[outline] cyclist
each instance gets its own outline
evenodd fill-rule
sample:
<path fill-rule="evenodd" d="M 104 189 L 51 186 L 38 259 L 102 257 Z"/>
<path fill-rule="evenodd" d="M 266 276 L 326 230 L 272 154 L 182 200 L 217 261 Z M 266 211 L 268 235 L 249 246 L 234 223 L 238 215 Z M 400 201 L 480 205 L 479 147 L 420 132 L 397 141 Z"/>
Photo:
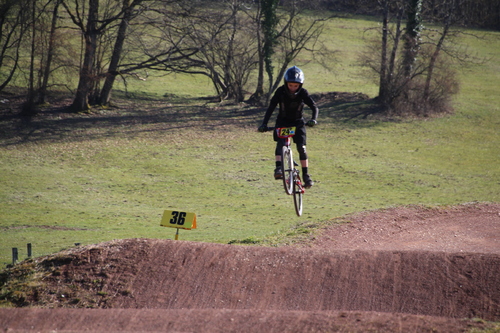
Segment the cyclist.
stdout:
<path fill-rule="evenodd" d="M 286 70 L 284 77 L 284 85 L 279 87 L 275 92 L 271 100 L 261 125 L 258 129 L 261 132 L 267 131 L 268 123 L 277 105 L 279 104 L 279 112 L 276 119 L 275 128 L 296 126 L 296 133 L 293 139 L 297 146 L 302 169 L 304 183 L 306 188 L 310 188 L 314 184 L 308 171 L 308 158 L 306 150 L 306 130 L 305 125 L 312 127 L 317 124 L 318 108 L 306 89 L 302 87 L 304 82 L 304 75 L 301 69 L 295 66 Z M 284 143 L 284 139 L 279 139 L 274 131 L 274 139 L 277 143 L 275 152 L 276 162 L 276 168 L 274 172 L 275 179 L 282 179 L 281 163 L 281 153 Z M 312 116 L 310 120 L 305 123 L 303 109 L 305 103 L 312 111 Z"/>

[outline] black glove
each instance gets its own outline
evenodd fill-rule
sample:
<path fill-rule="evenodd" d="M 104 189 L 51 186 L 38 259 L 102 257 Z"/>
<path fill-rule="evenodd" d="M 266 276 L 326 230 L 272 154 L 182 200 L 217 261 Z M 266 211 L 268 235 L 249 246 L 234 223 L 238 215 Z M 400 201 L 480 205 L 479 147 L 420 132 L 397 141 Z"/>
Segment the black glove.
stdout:
<path fill-rule="evenodd" d="M 263 124 L 259 126 L 258 129 L 259 132 L 266 132 L 268 127 L 267 124 Z"/>
<path fill-rule="evenodd" d="M 316 125 L 317 123 L 317 121 L 313 119 L 310 119 L 306 124 L 307 126 L 312 127 Z"/>

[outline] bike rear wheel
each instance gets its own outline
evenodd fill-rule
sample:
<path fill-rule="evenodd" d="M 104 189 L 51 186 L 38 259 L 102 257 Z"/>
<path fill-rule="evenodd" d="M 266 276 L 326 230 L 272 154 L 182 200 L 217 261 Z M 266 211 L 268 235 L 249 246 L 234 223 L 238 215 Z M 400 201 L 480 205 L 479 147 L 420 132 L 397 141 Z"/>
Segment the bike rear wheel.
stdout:
<path fill-rule="evenodd" d="M 290 196 L 293 192 L 293 173 L 294 167 L 292 155 L 292 152 L 289 146 L 283 146 L 282 151 L 281 157 L 282 163 L 282 167 L 283 181 L 285 192 Z"/>
<path fill-rule="evenodd" d="M 293 188 L 293 192 L 295 209 L 297 215 L 300 216 L 302 215 L 303 205 L 303 188 L 301 182 L 300 177 L 297 173 L 294 178 L 293 184 L 294 184 Z"/>

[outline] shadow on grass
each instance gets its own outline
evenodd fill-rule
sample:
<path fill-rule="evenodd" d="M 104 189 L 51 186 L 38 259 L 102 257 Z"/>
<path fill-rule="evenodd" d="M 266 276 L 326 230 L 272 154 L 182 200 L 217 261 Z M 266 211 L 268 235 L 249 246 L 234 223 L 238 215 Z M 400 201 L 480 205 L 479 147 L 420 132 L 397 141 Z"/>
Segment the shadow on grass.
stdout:
<path fill-rule="evenodd" d="M 12 146 L 17 144 L 68 141 L 83 141 L 109 137 L 133 137 L 146 134 L 157 135 L 174 135 L 180 130 L 217 131 L 226 126 L 233 126 L 245 128 L 257 128 L 264 114 L 266 109 L 244 104 L 218 103 L 210 98 L 184 98 L 176 96 L 166 96 L 162 97 L 141 95 L 130 98 L 115 97 L 114 105 L 108 108 L 98 107 L 87 113 L 73 113 L 67 111 L 72 100 L 60 98 L 47 107 L 41 109 L 35 117 L 20 117 L 19 112 L 23 99 L 19 97 L 10 97 L 8 106 L 0 105 L 0 146 Z M 374 122 L 366 122 L 367 117 L 380 111 L 376 103 L 363 94 L 333 92 L 313 95 L 320 108 L 320 122 L 344 124 L 350 127 L 357 126 L 362 127 L 373 126 Z"/>
<path fill-rule="evenodd" d="M 318 102 L 320 109 L 320 113 L 321 123 L 333 123 L 340 128 L 347 128 L 351 129 L 375 127 L 387 122 L 392 122 L 396 120 L 386 117 L 380 105 L 376 100 L 364 94 L 360 93 L 332 92 L 313 96 Z"/>

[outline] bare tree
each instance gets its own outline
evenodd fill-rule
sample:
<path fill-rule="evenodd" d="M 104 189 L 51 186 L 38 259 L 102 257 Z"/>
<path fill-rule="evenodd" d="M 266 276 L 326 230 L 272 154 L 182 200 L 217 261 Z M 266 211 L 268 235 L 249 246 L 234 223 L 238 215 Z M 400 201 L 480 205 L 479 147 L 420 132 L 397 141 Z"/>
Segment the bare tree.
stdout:
<path fill-rule="evenodd" d="M 99 0 L 88 0 L 88 7 L 87 11 L 80 11 L 80 5 L 79 1 L 75 1 L 75 8 L 70 8 L 66 1 L 61 2 L 70 16 L 74 24 L 81 29 L 84 39 L 85 46 L 84 49 L 84 58 L 81 66 L 78 86 L 74 100 L 71 107 L 75 112 L 84 111 L 90 109 L 88 99 L 91 89 L 92 82 L 95 78 L 92 77 L 94 58 L 97 47 L 97 37 L 100 32 L 98 29 L 98 20 Z"/>
<path fill-rule="evenodd" d="M 220 99 L 232 99 L 240 102 L 245 97 L 245 86 L 252 71 L 255 67 L 257 62 L 257 53 L 255 31 L 249 19 L 240 13 L 242 2 L 238 0 L 229 0 L 214 4 L 194 3 L 190 1 L 180 1 L 170 6 L 157 11 L 161 15 L 158 19 L 150 21 L 150 29 L 145 38 L 141 38 L 142 48 L 145 56 L 140 64 L 133 66 L 133 62 L 123 63 L 121 73 L 128 72 L 142 68 L 161 70 L 167 73 L 183 73 L 207 76 L 212 82 L 215 90 Z"/>
<path fill-rule="evenodd" d="M 190 36 L 193 32 L 193 22 L 197 22 L 198 16 L 196 9 L 200 4 L 182 0 L 142 1 L 143 5 L 136 0 L 137 7 L 130 5 L 124 13 L 124 18 L 118 26 L 114 45 L 103 88 L 101 91 L 100 100 L 103 105 L 108 103 L 113 81 L 119 75 L 126 86 L 129 78 L 147 80 L 151 72 L 162 75 L 178 72 L 198 74 L 207 74 L 201 70 L 193 70 L 193 57 L 204 45 L 191 42 Z M 199 61 L 194 64 L 199 66 Z"/>
<path fill-rule="evenodd" d="M 374 42 L 362 57 L 363 64 L 369 68 L 378 75 L 379 89 L 378 101 L 386 112 L 403 114 L 426 115 L 435 112 L 444 112 L 449 110 L 448 104 L 452 94 L 456 93 L 458 84 L 450 63 L 441 58 L 440 63 L 439 73 L 436 73 L 436 65 L 448 34 L 449 22 L 444 24 L 440 39 L 436 42 L 429 40 L 429 30 L 424 30 L 421 23 L 422 5 L 421 0 L 403 0 L 397 1 L 379 0 L 382 16 L 381 42 Z M 442 14 L 442 7 L 438 10 Z M 453 3 L 457 0 L 448 0 Z"/>
<path fill-rule="evenodd" d="M 274 69 L 273 61 L 274 47 L 277 43 L 276 39 L 278 33 L 276 29 L 279 22 L 277 12 L 279 0 L 258 0 L 255 7 L 250 7 L 245 11 L 252 19 L 255 24 L 255 29 L 257 41 L 258 55 L 257 84 L 254 92 L 249 99 L 249 103 L 262 104 L 267 102 L 268 95 L 264 90 L 264 73 L 267 73 L 269 85 L 267 91 L 271 90 L 271 85 L 273 81 Z"/>
<path fill-rule="evenodd" d="M 393 3 L 387 0 L 377 0 L 381 8 L 382 16 L 381 43 L 377 42 L 371 45 L 363 59 L 365 65 L 375 71 L 379 76 L 379 94 L 378 98 L 380 102 L 384 107 L 388 107 L 395 96 L 399 94 L 397 87 L 401 87 L 403 85 L 397 72 L 398 64 L 398 55 L 400 47 L 400 42 L 403 35 L 402 23 L 405 11 L 404 1 L 397 1 Z M 380 60 L 373 56 L 380 53 Z"/>
<path fill-rule="evenodd" d="M 57 1 L 50 0 L 44 1 L 41 0 L 37 1 L 31 1 L 30 6 L 25 9 L 30 16 L 30 26 L 29 33 L 31 38 L 28 51 L 29 55 L 28 89 L 26 102 L 23 104 L 22 115 L 31 116 L 37 113 L 36 106 L 39 102 L 44 100 L 50 71 L 50 63 L 52 60 L 54 49 L 53 39 L 57 20 L 57 10 L 58 4 L 56 3 L 54 7 L 54 12 L 52 12 L 52 21 L 50 33 L 47 33 L 45 18 L 47 17 L 48 8 Z M 49 34 L 49 46 L 43 45 Z"/>
<path fill-rule="evenodd" d="M 118 57 L 112 56 L 101 95 L 101 103 L 105 105 L 107 82 L 119 74 L 125 82 L 130 75 L 146 79 L 150 72 L 183 73 L 206 76 L 211 80 L 219 100 L 230 99 L 242 102 L 248 92 L 249 78 L 258 70 L 258 90 L 264 81 L 264 73 L 266 71 L 270 86 L 265 90 L 266 98 L 280 81 L 286 67 L 301 51 L 321 51 L 316 43 L 321 32 L 321 23 L 323 19 L 307 20 L 300 15 L 302 9 L 295 0 L 286 5 L 279 16 L 275 0 L 269 6 L 275 13 L 268 13 L 269 26 L 265 34 L 262 30 L 263 16 L 259 1 L 257 6 L 252 6 L 241 0 L 227 0 L 220 2 L 194 2 L 186 0 L 151 1 L 145 10 L 141 10 L 141 15 L 126 25 L 124 20 L 117 31 L 127 28 L 127 38 L 133 42 L 125 44 L 119 64 Z M 273 81 L 274 71 L 273 61 L 280 65 L 279 79 Z M 122 33 L 118 33 L 115 45 L 115 51 L 120 47 L 119 38 L 124 38 Z M 265 49 L 266 39 L 275 38 L 274 42 L 268 42 Z M 124 18 L 128 15 L 124 12 Z"/>
<path fill-rule="evenodd" d="M 264 36 L 264 41 L 262 47 L 262 52 L 265 66 L 265 70 L 269 78 L 269 84 L 270 82 L 269 90 L 271 90 L 271 85 L 273 82 L 273 74 L 274 70 L 273 61 L 272 57 L 274 53 L 274 48 L 278 41 L 277 42 L 278 33 L 277 28 L 279 21 L 277 13 L 278 5 L 278 0 L 262 0 L 263 7 L 263 20 L 262 25 Z"/>
<path fill-rule="evenodd" d="M 86 4 L 84 0 L 75 0 L 71 3 L 67 0 L 63 0 L 62 4 L 72 21 L 81 32 L 84 40 L 83 59 L 80 70 L 79 81 L 75 96 L 71 108 L 74 112 L 84 111 L 90 109 L 89 96 L 100 78 L 100 73 L 96 73 L 96 57 L 98 49 L 98 41 L 100 36 L 113 24 L 118 21 L 123 20 L 128 7 L 122 6 L 114 0 L 107 0 L 103 7 L 105 10 L 102 15 L 99 14 L 100 4 L 100 0 L 88 0 Z M 142 0 L 135 0 L 129 5 L 133 7 Z"/>
<path fill-rule="evenodd" d="M 303 15 L 305 10 L 318 5 L 313 1 L 288 0 L 290 1 L 261 0 L 258 14 L 255 18 L 258 31 L 259 63 L 258 80 L 257 87 L 250 101 L 260 104 L 267 102 L 273 92 L 281 82 L 282 77 L 287 68 L 300 53 L 305 51 L 310 53 L 315 61 L 329 69 L 324 59 L 330 59 L 334 56 L 334 52 L 330 51 L 319 41 L 325 21 L 334 18 L 334 13 L 327 16 L 310 19 L 307 15 Z M 269 85 L 264 94 L 263 83 L 264 71 L 267 75 Z"/>
<path fill-rule="evenodd" d="M 326 18 L 307 19 L 301 15 L 303 8 L 299 6 L 299 2 L 293 0 L 287 3 L 278 11 L 276 5 L 270 4 L 275 16 L 268 14 L 270 23 L 266 33 L 262 32 L 264 16 L 261 2 L 252 7 L 240 0 L 228 0 L 221 2 L 207 4 L 180 1 L 174 5 L 161 12 L 162 21 L 153 21 L 147 40 L 142 39 L 146 57 L 140 66 L 132 66 L 133 62 L 122 63 L 120 73 L 124 73 L 141 68 L 158 69 L 168 73 L 176 72 L 207 76 L 212 82 L 217 94 L 221 100 L 228 99 L 242 101 L 248 91 L 249 77 L 257 71 L 257 87 L 255 91 L 263 90 L 264 72 L 267 73 L 269 85 L 265 93 L 265 99 L 280 82 L 286 68 L 300 52 L 307 51 L 311 52 L 320 50 L 318 39 L 321 33 L 322 23 Z M 275 38 L 273 42 L 268 42 L 266 52 L 264 48 L 267 34 L 267 39 Z M 279 71 L 274 71 L 274 63 L 279 64 Z M 159 32 L 150 34 L 155 29 Z M 155 36 L 160 36 L 157 43 Z M 278 78 L 273 80 L 275 73 Z"/>
<path fill-rule="evenodd" d="M 407 19 L 405 32 L 404 39 L 404 52 L 403 59 L 404 73 L 407 78 L 410 78 L 412 71 L 412 69 L 416 61 L 420 47 L 421 40 L 420 42 L 422 27 L 421 20 L 422 4 L 422 0 L 408 0 L 407 9 Z"/>
<path fill-rule="evenodd" d="M 26 36 L 26 32 L 29 28 L 29 1 L 7 0 L 0 3 L 0 91 L 2 91 L 10 82 L 18 69 L 21 49 L 23 40 Z"/>
<path fill-rule="evenodd" d="M 34 107 L 35 93 L 34 84 L 34 80 L 35 72 L 34 74 L 36 43 L 36 14 L 36 3 L 37 2 L 33 1 L 30 7 L 26 7 L 30 15 L 31 33 L 30 54 L 29 69 L 28 92 L 27 99 L 23 106 L 21 114 L 27 116 L 32 116 L 35 112 Z"/>
<path fill-rule="evenodd" d="M 33 13 L 36 13 L 32 20 L 32 28 L 30 31 L 32 37 L 32 42 L 29 46 L 29 50 L 25 47 L 24 52 L 31 54 L 31 61 L 29 66 L 23 65 L 30 68 L 28 83 L 28 98 L 34 103 L 32 107 L 37 107 L 37 105 L 48 103 L 48 90 L 54 87 L 64 87 L 70 91 L 75 75 L 79 68 L 77 47 L 74 42 L 78 38 L 74 33 L 65 26 L 65 22 L 60 13 L 60 9 L 62 0 L 37 0 L 32 2 L 35 7 Z"/>
<path fill-rule="evenodd" d="M 52 67 L 52 62 L 55 54 L 56 48 L 56 37 L 59 8 L 61 0 L 54 0 L 53 3 L 52 15 L 49 34 L 49 39 L 46 60 L 44 65 L 41 69 L 42 75 L 42 82 L 39 90 L 37 103 L 42 104 L 47 102 L 47 90 L 49 82 L 49 79 Z"/>
<path fill-rule="evenodd" d="M 291 0 L 284 4 L 283 8 L 285 13 L 279 18 L 278 31 L 276 38 L 277 45 L 276 48 L 276 62 L 280 64 L 278 72 L 268 93 L 270 95 L 280 84 L 285 71 L 300 53 L 305 51 L 322 55 L 331 56 L 331 52 L 325 52 L 323 45 L 319 42 L 319 38 L 323 30 L 325 21 L 330 19 L 334 16 L 312 18 L 314 19 L 307 18 L 302 15 L 304 8 L 300 6 L 300 1 L 295 0 Z"/>
<path fill-rule="evenodd" d="M 427 43 L 431 45 L 433 49 L 428 53 L 430 54 L 424 89 L 424 99 L 429 101 L 431 93 L 431 84 L 434 78 L 435 70 L 440 56 L 443 51 L 448 55 L 459 60 L 467 55 L 462 54 L 461 56 L 446 48 L 446 40 L 457 36 L 458 31 L 452 31 L 452 25 L 462 21 L 461 15 L 458 13 L 457 6 L 466 1 L 445 0 L 440 3 L 439 16 L 432 18 L 436 21 L 440 21 L 441 31 L 433 30 L 436 32 L 437 40 L 433 40 L 429 35 L 427 38 Z"/>
<path fill-rule="evenodd" d="M 119 63 L 122 56 L 122 50 L 127 34 L 127 29 L 130 22 L 134 15 L 134 8 L 140 4 L 143 0 L 135 0 L 132 4 L 130 0 L 123 0 L 123 17 L 120 22 L 113 50 L 107 72 L 105 81 L 99 97 L 99 103 L 102 105 L 108 105 L 110 101 L 111 93 L 115 79 L 118 74 Z"/>

